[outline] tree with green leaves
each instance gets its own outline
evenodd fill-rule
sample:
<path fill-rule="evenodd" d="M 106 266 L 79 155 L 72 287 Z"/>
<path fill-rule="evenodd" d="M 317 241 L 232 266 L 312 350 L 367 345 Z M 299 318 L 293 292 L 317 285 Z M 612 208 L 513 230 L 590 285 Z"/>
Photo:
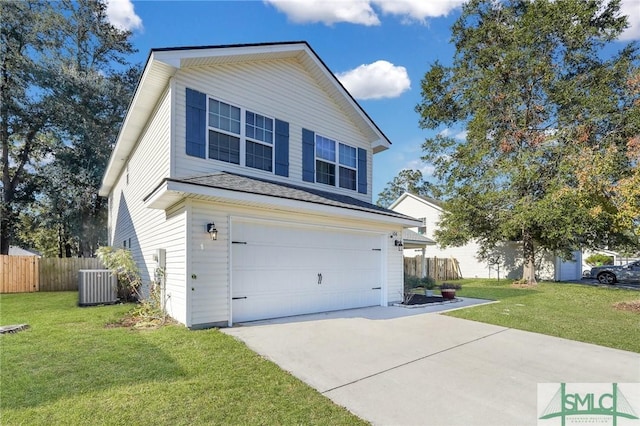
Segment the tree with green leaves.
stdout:
<path fill-rule="evenodd" d="M 33 172 L 33 164 L 44 160 L 50 153 L 55 142 L 50 136 L 51 116 L 48 112 L 55 100 L 42 90 L 39 82 L 43 73 L 42 63 L 46 60 L 46 52 L 59 47 L 56 31 L 60 24 L 52 4 L 45 2 L 0 2 L 0 80 L 0 135 L 2 146 L 2 200 L 0 220 L 0 254 L 8 254 L 9 244 L 14 239 L 14 228 L 20 208 L 32 201 L 37 187 L 37 180 Z"/>
<path fill-rule="evenodd" d="M 440 133 L 423 144 L 424 161 L 433 162 L 446 207 L 436 237 L 441 245 L 461 245 L 472 239 L 479 241 L 483 253 L 488 254 L 501 242 L 518 241 L 522 245 L 523 280 L 535 284 L 535 258 L 539 249 L 566 255 L 580 247 L 611 247 L 628 241 L 628 227 L 618 217 L 622 213 L 615 189 L 637 171 L 637 161 L 630 156 L 630 142 L 640 134 L 638 115 L 638 92 L 628 90 L 629 83 L 638 72 L 638 51 L 632 43 L 611 55 L 612 43 L 628 25 L 626 17 L 620 15 L 620 2 L 616 0 L 507 0 L 503 2 L 472 0 L 463 6 L 462 14 L 452 27 L 452 38 L 456 51 L 452 66 L 435 63 L 422 79 L 422 101 L 416 108 L 422 129 L 463 128 L 467 131 L 466 141 L 461 142 Z M 581 173 L 587 167 L 597 167 L 601 186 L 596 188 Z"/>
<path fill-rule="evenodd" d="M 129 66 L 124 57 L 134 51 L 129 41 L 130 32 L 120 30 L 109 23 L 106 14 L 106 3 L 102 0 L 64 0 L 53 3 L 45 0 L 29 0 L 17 2 L 0 2 L 2 48 L 0 96 L 2 100 L 0 134 L 2 145 L 2 215 L 0 219 L 0 254 L 6 254 L 10 243 L 28 234 L 26 227 L 46 225 L 58 230 L 59 255 L 63 255 L 62 246 L 73 246 L 73 254 L 92 255 L 100 242 L 106 242 L 106 204 L 97 194 L 100 182 L 139 73 L 138 68 Z M 24 222 L 21 233 L 17 232 L 19 218 L 37 214 L 43 216 Z"/>
<path fill-rule="evenodd" d="M 388 207 L 405 192 L 408 192 L 417 195 L 432 197 L 434 196 L 434 189 L 432 184 L 424 180 L 422 172 L 419 170 L 403 169 L 394 177 L 392 181 L 388 182 L 383 191 L 378 194 L 377 205 L 384 207 Z"/>

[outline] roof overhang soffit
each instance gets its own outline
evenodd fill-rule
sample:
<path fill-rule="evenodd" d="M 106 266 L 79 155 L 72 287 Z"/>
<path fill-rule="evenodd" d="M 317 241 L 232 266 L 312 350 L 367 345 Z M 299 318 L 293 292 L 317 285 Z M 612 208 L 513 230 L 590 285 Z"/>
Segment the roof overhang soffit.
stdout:
<path fill-rule="evenodd" d="M 147 208 L 166 210 L 186 198 L 195 198 L 210 201 L 214 201 L 247 206 L 254 206 L 284 211 L 304 212 L 319 215 L 349 218 L 409 227 L 418 226 L 421 222 L 414 219 L 397 217 L 360 210 L 301 201 L 258 194 L 247 193 L 180 182 L 166 180 L 144 199 Z"/>

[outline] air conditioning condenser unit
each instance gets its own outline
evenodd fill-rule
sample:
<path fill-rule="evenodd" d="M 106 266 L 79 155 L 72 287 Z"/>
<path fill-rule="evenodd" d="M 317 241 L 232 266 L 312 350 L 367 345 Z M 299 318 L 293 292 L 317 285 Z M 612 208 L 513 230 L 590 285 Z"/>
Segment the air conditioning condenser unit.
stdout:
<path fill-rule="evenodd" d="M 117 278 L 111 270 L 79 270 L 78 275 L 79 305 L 84 306 L 115 303 L 118 301 L 117 290 Z"/>

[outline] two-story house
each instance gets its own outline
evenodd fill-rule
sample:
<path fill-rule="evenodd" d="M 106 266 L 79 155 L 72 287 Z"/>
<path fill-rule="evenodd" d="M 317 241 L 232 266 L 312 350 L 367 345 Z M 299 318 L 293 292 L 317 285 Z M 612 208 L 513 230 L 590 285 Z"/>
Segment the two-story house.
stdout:
<path fill-rule="evenodd" d="M 306 42 L 156 49 L 151 51 L 103 178 L 100 194 L 109 198 L 109 244 L 131 250 L 145 280 L 149 282 L 160 267 L 164 274 L 163 299 L 170 316 L 191 328 L 231 325 L 236 322 L 375 305 L 385 306 L 401 298 L 403 276 L 401 239 L 403 229 L 419 224 L 414 218 L 372 205 L 372 156 L 389 148 L 391 143 Z"/>

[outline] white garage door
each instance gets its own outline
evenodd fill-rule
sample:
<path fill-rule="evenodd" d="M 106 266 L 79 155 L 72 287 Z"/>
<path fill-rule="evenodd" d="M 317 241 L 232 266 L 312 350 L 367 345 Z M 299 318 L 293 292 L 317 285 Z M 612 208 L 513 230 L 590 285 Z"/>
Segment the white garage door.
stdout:
<path fill-rule="evenodd" d="M 382 263 L 381 239 L 379 235 L 280 224 L 234 221 L 232 231 L 232 298 L 233 322 L 239 322 L 367 306 L 380 305 L 382 292 L 381 267 Z"/>

